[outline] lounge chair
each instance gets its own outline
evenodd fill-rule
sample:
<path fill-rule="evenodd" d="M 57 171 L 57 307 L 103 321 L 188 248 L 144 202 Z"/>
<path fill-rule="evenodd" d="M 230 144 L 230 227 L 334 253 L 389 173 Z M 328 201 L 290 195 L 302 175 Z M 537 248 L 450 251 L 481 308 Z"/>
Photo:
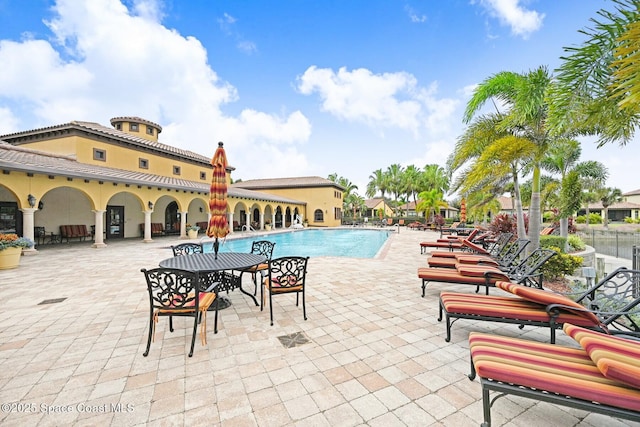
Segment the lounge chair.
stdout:
<path fill-rule="evenodd" d="M 616 270 L 588 290 L 579 295 L 575 301 L 563 295 L 540 289 L 534 289 L 512 283 L 499 281 L 494 285 L 512 296 L 491 296 L 450 292 L 441 292 L 440 297 L 438 322 L 442 320 L 444 315 L 446 326 L 446 342 L 451 338 L 451 325 L 455 320 L 462 319 L 517 324 L 522 328 L 526 325 L 550 328 L 550 342 L 555 343 L 555 330 L 567 322 L 607 333 L 620 332 L 640 335 L 640 327 L 638 322 L 634 320 L 633 313 L 640 315 L 640 297 L 637 292 L 640 281 L 640 271 L 627 269 L 623 267 Z"/>
<path fill-rule="evenodd" d="M 440 232 L 441 232 L 441 236 L 444 235 L 449 234 L 453 234 L 454 230 L 460 226 L 460 222 L 454 222 L 448 227 L 441 227 Z"/>
<path fill-rule="evenodd" d="M 438 248 L 447 249 L 450 251 L 463 248 L 463 241 L 473 242 L 476 236 L 479 232 L 479 229 L 474 229 L 469 235 L 464 238 L 458 237 L 451 239 L 438 239 L 438 241 L 422 242 L 420 243 L 421 253 L 425 253 L 428 248 Z"/>
<path fill-rule="evenodd" d="M 550 235 L 551 235 L 554 233 L 555 229 L 554 227 L 545 227 L 540 233 L 541 236 Z"/>
<path fill-rule="evenodd" d="M 514 395 L 625 419 L 640 422 L 640 342 L 598 333 L 565 323 L 564 332 L 577 341 L 581 348 L 568 347 L 476 332 L 471 333 L 469 339 L 471 362 L 470 380 L 480 377 L 482 393 L 484 422 L 482 426 L 491 427 L 491 407 L 500 396 Z M 490 397 L 490 391 L 498 392 L 498 396 Z"/>
<path fill-rule="evenodd" d="M 543 277 L 539 269 L 547 260 L 557 253 L 552 250 L 539 248 L 534 251 L 519 264 L 508 271 L 503 271 L 495 267 L 485 266 L 477 266 L 465 264 L 457 264 L 455 269 L 451 268 L 442 268 L 426 267 L 418 269 L 418 276 L 422 281 L 422 297 L 425 297 L 425 290 L 428 283 L 433 281 L 447 283 L 476 285 L 476 292 L 479 291 L 480 286 L 485 286 L 487 296 L 489 292 L 489 287 L 495 286 L 498 281 L 504 281 L 518 283 L 539 288 L 542 288 Z"/>
<path fill-rule="evenodd" d="M 434 254 L 429 258 L 427 262 L 430 267 L 451 268 L 455 268 L 457 263 L 480 265 L 492 265 L 497 267 L 502 270 L 508 270 L 518 263 L 519 258 L 526 247 L 530 242 L 528 239 L 517 239 L 517 240 L 507 244 L 502 252 L 494 257 L 488 252 L 481 254 L 471 254 L 464 252 L 453 252 L 453 256 L 445 256 Z M 444 254 L 451 254 L 451 252 L 444 252 Z"/>

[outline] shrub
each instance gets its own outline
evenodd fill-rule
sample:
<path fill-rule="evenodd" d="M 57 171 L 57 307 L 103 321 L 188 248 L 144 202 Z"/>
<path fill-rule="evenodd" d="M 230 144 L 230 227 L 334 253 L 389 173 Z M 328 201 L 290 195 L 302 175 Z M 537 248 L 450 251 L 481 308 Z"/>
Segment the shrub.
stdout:
<path fill-rule="evenodd" d="M 504 213 L 502 213 L 495 216 L 491 222 L 489 228 L 491 232 L 498 233 L 506 233 L 508 232 L 515 233 L 517 229 L 517 224 L 514 216 Z"/>
<path fill-rule="evenodd" d="M 545 236 L 540 236 L 540 247 L 545 248 L 554 249 L 561 248 L 565 248 L 566 243 L 567 239 L 561 236 L 553 235 L 547 235 Z"/>
<path fill-rule="evenodd" d="M 578 235 L 574 234 L 570 234 L 567 239 L 567 242 L 572 249 L 572 250 L 577 251 L 581 251 L 585 250 L 586 246 L 584 242 Z"/>
<path fill-rule="evenodd" d="M 549 211 L 545 211 L 542 216 L 543 220 L 543 222 L 548 223 L 549 223 L 555 220 L 556 216 L 554 212 Z"/>
<path fill-rule="evenodd" d="M 557 254 L 549 259 L 541 268 L 541 272 L 543 273 L 543 277 L 548 280 L 553 280 L 565 277 L 565 275 L 572 274 L 583 264 L 583 258 L 581 257 L 563 253 L 558 247 L 549 247 L 548 249 L 556 250 Z"/>
<path fill-rule="evenodd" d="M 603 220 L 602 216 L 599 214 L 594 213 L 590 213 L 589 216 L 589 224 L 602 224 Z"/>

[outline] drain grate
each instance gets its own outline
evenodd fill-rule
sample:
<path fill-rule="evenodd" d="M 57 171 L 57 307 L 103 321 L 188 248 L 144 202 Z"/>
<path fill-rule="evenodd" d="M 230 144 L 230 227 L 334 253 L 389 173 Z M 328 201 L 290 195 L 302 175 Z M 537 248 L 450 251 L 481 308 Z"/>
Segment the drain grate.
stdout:
<path fill-rule="evenodd" d="M 48 299 L 44 300 L 37 305 L 40 305 L 53 304 L 62 302 L 68 298 L 65 297 L 63 298 Z"/>
<path fill-rule="evenodd" d="M 285 348 L 290 348 L 305 344 L 310 341 L 303 332 L 297 332 L 295 333 L 278 337 L 278 339 Z"/>

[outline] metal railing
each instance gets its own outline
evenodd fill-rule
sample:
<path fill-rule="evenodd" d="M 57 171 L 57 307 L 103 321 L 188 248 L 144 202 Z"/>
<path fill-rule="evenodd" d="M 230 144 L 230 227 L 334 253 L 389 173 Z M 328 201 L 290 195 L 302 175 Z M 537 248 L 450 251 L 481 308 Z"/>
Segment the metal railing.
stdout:
<path fill-rule="evenodd" d="M 611 230 L 594 230 L 580 231 L 577 233 L 586 244 L 595 248 L 596 253 L 632 260 L 634 259 L 634 246 L 640 246 L 640 233 Z"/>

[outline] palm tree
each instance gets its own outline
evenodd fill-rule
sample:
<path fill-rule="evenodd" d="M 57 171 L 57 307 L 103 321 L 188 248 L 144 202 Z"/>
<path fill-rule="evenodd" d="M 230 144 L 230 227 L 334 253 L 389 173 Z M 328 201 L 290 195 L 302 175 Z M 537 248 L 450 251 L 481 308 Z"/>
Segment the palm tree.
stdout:
<path fill-rule="evenodd" d="M 586 226 L 589 227 L 589 204 L 598 201 L 598 194 L 608 177 L 608 170 L 602 163 L 595 161 L 588 161 L 583 163 L 579 166 L 580 170 L 581 182 L 583 190 L 583 194 L 581 198 L 585 205 L 586 219 Z"/>
<path fill-rule="evenodd" d="M 404 186 L 407 192 L 406 194 L 407 200 L 412 199 L 417 205 L 417 195 L 421 189 L 421 172 L 415 165 L 410 165 L 404 170 L 403 174 Z M 406 216 L 408 216 L 408 212 L 409 208 L 407 202 Z"/>
<path fill-rule="evenodd" d="M 436 214 L 440 207 L 446 207 L 447 205 L 443 198 L 443 193 L 434 188 L 430 190 L 426 190 L 418 194 L 418 203 L 416 207 L 417 211 L 425 213 L 425 217 L 429 220 L 432 214 Z"/>
<path fill-rule="evenodd" d="M 384 200 L 385 193 L 387 193 L 389 188 L 388 178 L 384 172 L 380 169 L 376 169 L 369 177 L 369 181 L 365 195 L 370 198 L 374 197 L 377 192 L 381 192 L 381 196 Z"/>
<path fill-rule="evenodd" d="M 354 191 L 358 189 L 357 185 L 353 184 L 350 180 L 344 177 L 340 176 L 336 173 L 328 175 L 328 179 L 342 187 L 344 189 L 343 196 L 343 212 L 349 212 L 353 211 L 355 217 L 355 210 L 351 209 L 354 204 L 354 199 L 361 197 Z"/>
<path fill-rule="evenodd" d="M 442 167 L 436 164 L 426 164 L 421 179 L 421 186 L 423 190 L 429 190 L 434 189 L 444 194 L 449 190 L 450 182 L 450 177 L 446 170 Z"/>
<path fill-rule="evenodd" d="M 388 189 L 394 196 L 394 209 L 397 213 L 398 202 L 400 195 L 404 193 L 404 185 L 402 177 L 403 171 L 403 167 L 399 164 L 393 164 L 388 167 L 386 173 L 389 185 Z"/>
<path fill-rule="evenodd" d="M 580 143 L 573 139 L 562 138 L 553 141 L 550 145 L 541 162 L 541 166 L 548 171 L 560 175 L 560 185 L 558 191 L 563 197 L 556 197 L 556 206 L 559 210 L 560 235 L 566 238 L 568 235 L 568 217 L 578 210 L 581 204 L 582 189 L 578 172 L 574 170 L 578 165 L 578 161 L 581 154 L 581 150 Z"/>
<path fill-rule="evenodd" d="M 613 0 L 615 11 L 599 10 L 597 19 L 592 17 L 592 27 L 580 31 L 587 39 L 580 47 L 565 47 L 567 56 L 563 57 L 563 63 L 557 71 L 557 84 L 550 93 L 549 127 L 555 132 L 564 132 L 569 131 L 585 135 L 599 135 L 599 145 L 617 141 L 624 145 L 631 140 L 640 121 L 640 82 L 637 77 L 640 51 L 640 5 L 637 0 Z"/>
<path fill-rule="evenodd" d="M 460 191 L 464 194 L 472 194 L 479 193 L 484 196 L 476 199 L 485 202 L 489 194 L 493 198 L 507 191 L 508 186 L 512 188 L 515 209 L 516 213 L 518 234 L 522 236 L 526 235 L 520 191 L 519 176 L 523 163 L 528 163 L 537 150 L 537 146 L 527 139 L 519 137 L 509 130 L 499 130 L 504 116 L 500 114 L 490 114 L 477 117 L 458 139 L 455 149 L 448 159 L 448 168 L 453 172 L 471 163 L 459 176 L 452 188 Z M 473 207 L 475 198 L 471 198 L 468 206 Z M 511 180 L 512 184 L 507 183 Z"/>
<path fill-rule="evenodd" d="M 476 89 L 467 105 L 463 119 L 468 123 L 479 109 L 490 99 L 496 98 L 507 106 L 507 111 L 498 126 L 498 130 L 517 130 L 518 136 L 529 140 L 536 145 L 536 149 L 531 160 L 532 175 L 532 192 L 531 203 L 529 207 L 529 235 L 531 250 L 538 249 L 541 222 L 540 197 L 540 179 L 541 173 L 540 162 L 546 150 L 549 140 L 547 129 L 545 125 L 548 107 L 545 98 L 547 91 L 551 85 L 551 78 L 546 67 L 540 67 L 535 70 L 522 74 L 511 72 L 500 72 L 482 82 Z"/>
<path fill-rule="evenodd" d="M 604 217 L 603 219 L 605 228 L 608 229 L 608 224 L 609 220 L 608 215 L 608 210 L 609 206 L 622 200 L 622 193 L 620 189 L 607 187 L 602 189 L 599 195 L 602 203 L 603 208 L 604 212 Z"/>

